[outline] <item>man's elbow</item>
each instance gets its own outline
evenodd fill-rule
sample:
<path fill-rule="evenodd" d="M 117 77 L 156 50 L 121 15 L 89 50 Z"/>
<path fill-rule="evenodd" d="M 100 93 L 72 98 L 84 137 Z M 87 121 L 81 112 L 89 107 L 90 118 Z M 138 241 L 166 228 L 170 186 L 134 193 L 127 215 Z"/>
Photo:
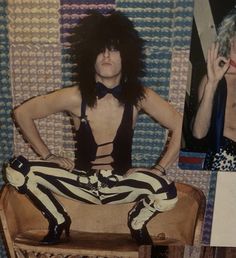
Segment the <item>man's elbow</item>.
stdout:
<path fill-rule="evenodd" d="M 21 107 L 19 107 L 15 108 L 12 112 L 12 116 L 14 121 L 18 122 L 22 116 L 22 112 Z"/>
<path fill-rule="evenodd" d="M 12 111 L 12 117 L 14 121 L 18 124 L 22 124 L 20 123 L 27 118 L 28 116 L 29 118 L 29 116 L 24 108 L 25 107 L 20 106 L 16 108 Z"/>

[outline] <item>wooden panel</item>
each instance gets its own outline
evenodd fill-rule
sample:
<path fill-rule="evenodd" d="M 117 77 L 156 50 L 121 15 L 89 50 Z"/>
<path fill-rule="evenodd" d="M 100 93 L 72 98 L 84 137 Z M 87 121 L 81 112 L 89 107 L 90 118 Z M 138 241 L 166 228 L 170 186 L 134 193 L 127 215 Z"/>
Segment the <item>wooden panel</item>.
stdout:
<path fill-rule="evenodd" d="M 199 36 L 201 42 L 202 48 L 204 55 L 206 61 L 207 58 L 207 51 L 211 44 L 215 39 L 216 35 L 216 31 L 209 2 L 208 0 L 195 0 L 194 3 L 194 16 Z"/>

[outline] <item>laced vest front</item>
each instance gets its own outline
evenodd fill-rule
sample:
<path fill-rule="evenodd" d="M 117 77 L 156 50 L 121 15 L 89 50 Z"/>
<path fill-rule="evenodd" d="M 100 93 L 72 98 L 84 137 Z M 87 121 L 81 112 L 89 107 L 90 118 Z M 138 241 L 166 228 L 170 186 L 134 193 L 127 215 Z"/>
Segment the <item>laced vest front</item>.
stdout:
<path fill-rule="evenodd" d="M 84 100 L 82 102 L 81 109 L 80 126 L 78 130 L 76 130 L 75 139 L 76 142 L 75 147 L 75 168 L 78 169 L 88 171 L 92 169 L 96 169 L 96 163 L 90 163 L 97 159 L 106 157 L 111 156 L 113 161 L 109 163 L 98 163 L 99 166 L 104 165 L 110 165 L 115 170 L 117 174 L 124 174 L 132 165 L 131 156 L 132 146 L 133 130 L 132 126 L 133 120 L 133 106 L 129 104 L 124 104 L 124 109 L 122 118 L 116 134 L 112 142 L 108 142 L 101 144 L 97 144 L 94 137 L 93 133 L 86 115 L 86 104 Z M 111 153 L 104 155 L 100 156 L 96 156 L 98 147 L 113 143 L 113 149 Z"/>

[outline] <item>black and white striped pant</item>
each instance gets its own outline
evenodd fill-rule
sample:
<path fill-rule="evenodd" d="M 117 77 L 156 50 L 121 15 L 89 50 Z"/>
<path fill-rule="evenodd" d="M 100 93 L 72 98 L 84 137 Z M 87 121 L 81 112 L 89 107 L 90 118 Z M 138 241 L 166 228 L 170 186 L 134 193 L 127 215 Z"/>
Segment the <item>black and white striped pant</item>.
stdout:
<path fill-rule="evenodd" d="M 138 171 L 125 177 L 118 175 L 112 170 L 93 170 L 89 172 L 75 170 L 70 172 L 59 167 L 55 164 L 43 161 L 30 161 L 28 167 L 28 171 L 23 173 L 17 169 L 10 166 L 6 167 L 6 175 L 9 183 L 18 189 L 22 193 L 26 194 L 36 206 L 45 216 L 48 220 L 54 220 L 59 224 L 64 223 L 65 210 L 54 196 L 54 193 L 73 199 L 92 204 L 116 204 L 137 202 L 129 213 L 129 223 L 133 229 L 141 229 L 145 223 L 158 212 L 163 212 L 172 209 L 175 205 L 177 201 L 176 189 L 174 183 L 167 180 L 165 176 L 161 176 L 141 169 Z"/>

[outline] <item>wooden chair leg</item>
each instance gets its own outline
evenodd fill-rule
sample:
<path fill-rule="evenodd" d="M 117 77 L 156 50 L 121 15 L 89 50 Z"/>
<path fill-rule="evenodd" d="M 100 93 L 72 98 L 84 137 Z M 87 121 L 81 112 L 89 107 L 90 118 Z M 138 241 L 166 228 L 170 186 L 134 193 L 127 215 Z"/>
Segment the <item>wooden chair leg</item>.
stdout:
<path fill-rule="evenodd" d="M 180 246 L 175 245 L 177 246 L 172 245 L 174 246 L 169 246 L 168 249 L 168 258 L 180 258 L 184 257 L 184 255 L 185 247 L 180 245 Z"/>
<path fill-rule="evenodd" d="M 139 258 L 151 258 L 151 252 L 152 246 L 150 245 L 143 245 L 139 247 Z"/>
<path fill-rule="evenodd" d="M 185 246 L 181 245 L 172 245 L 166 246 L 162 245 L 164 246 L 154 246 L 151 251 L 151 256 L 147 256 L 149 257 L 156 258 L 183 258 L 184 256 Z"/>

